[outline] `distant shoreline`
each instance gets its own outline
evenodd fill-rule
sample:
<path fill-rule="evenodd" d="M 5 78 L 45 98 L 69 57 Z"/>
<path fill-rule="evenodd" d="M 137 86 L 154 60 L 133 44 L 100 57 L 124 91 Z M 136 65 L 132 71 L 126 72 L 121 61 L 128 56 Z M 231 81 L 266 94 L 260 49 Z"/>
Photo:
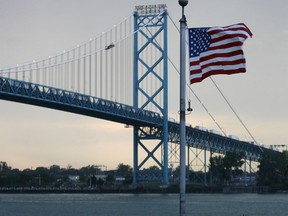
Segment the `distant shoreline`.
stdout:
<path fill-rule="evenodd" d="M 128 188 L 106 189 L 99 189 L 95 188 L 93 189 L 89 189 L 61 188 L 0 188 L 0 194 L 47 194 L 51 193 L 66 194 L 90 194 L 103 193 L 101 194 L 110 193 L 144 193 L 142 194 L 149 193 L 178 193 L 177 189 L 167 187 L 169 188 Z M 288 189 L 278 189 L 266 187 L 202 187 L 198 188 L 187 188 L 187 193 L 222 193 L 226 194 L 235 193 L 288 193 Z"/>

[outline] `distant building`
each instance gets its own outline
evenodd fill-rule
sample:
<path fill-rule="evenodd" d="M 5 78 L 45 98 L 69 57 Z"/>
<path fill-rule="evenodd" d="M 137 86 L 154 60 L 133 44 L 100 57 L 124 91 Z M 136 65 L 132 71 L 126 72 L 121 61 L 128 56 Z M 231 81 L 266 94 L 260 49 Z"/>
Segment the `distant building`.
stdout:
<path fill-rule="evenodd" d="M 115 181 L 120 182 L 121 182 L 125 181 L 125 177 L 119 176 L 118 175 L 115 179 Z"/>
<path fill-rule="evenodd" d="M 108 175 L 103 175 L 105 174 L 101 175 L 95 175 L 95 176 L 98 180 L 101 179 L 104 181 L 106 180 L 107 176 Z"/>
<path fill-rule="evenodd" d="M 69 175 L 68 177 L 70 181 L 75 182 L 79 182 L 80 179 L 79 175 Z"/>

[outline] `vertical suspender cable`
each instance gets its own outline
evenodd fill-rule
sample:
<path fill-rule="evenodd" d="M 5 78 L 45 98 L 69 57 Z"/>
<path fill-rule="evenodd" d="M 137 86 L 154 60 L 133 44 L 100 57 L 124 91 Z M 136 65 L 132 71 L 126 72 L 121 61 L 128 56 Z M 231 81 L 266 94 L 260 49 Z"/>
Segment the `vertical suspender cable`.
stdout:
<path fill-rule="evenodd" d="M 124 45 L 125 41 L 123 41 L 121 42 L 120 51 L 120 71 L 119 75 L 120 75 L 119 83 L 120 91 L 119 90 L 120 94 L 120 102 L 123 103 L 123 86 L 122 82 L 124 74 L 124 67 L 125 63 L 123 62 L 124 54 Z M 123 23 L 121 23 L 120 28 L 120 36 L 122 39 L 123 35 Z"/>
<path fill-rule="evenodd" d="M 75 47 L 72 52 L 72 56 L 71 69 L 71 90 L 74 91 L 75 91 L 75 60 L 76 62 L 75 55 Z"/>
<path fill-rule="evenodd" d="M 61 58 L 62 60 L 62 53 L 60 56 L 60 60 L 58 63 L 58 56 L 57 59 L 57 88 L 61 88 L 61 79 L 62 81 L 61 76 L 62 76 L 61 73 L 61 67 L 62 63 Z"/>
<path fill-rule="evenodd" d="M 69 67 L 68 62 L 69 56 L 68 58 L 69 52 L 65 52 L 64 54 L 63 52 L 64 59 L 64 63 L 63 61 L 64 67 L 64 75 L 63 84 L 63 88 L 68 89 L 69 85 Z M 66 59 L 65 57 L 66 55 Z"/>
<path fill-rule="evenodd" d="M 61 53 L 60 61 L 61 61 L 59 65 L 59 80 L 60 78 L 59 84 L 59 88 L 62 88 L 63 78 L 64 73 L 63 72 L 63 53 Z"/>
<path fill-rule="evenodd" d="M 59 57 L 55 56 L 54 61 L 54 72 L 53 76 L 54 82 L 53 80 L 55 87 L 59 87 L 57 86 L 58 82 L 57 84 L 58 78 L 58 58 Z"/>
<path fill-rule="evenodd" d="M 51 82 L 50 78 L 51 74 L 51 66 L 50 62 L 51 64 L 50 59 L 50 55 L 47 60 L 47 64 L 46 62 L 47 66 L 46 65 L 47 69 L 47 72 L 46 70 L 47 76 L 47 85 L 51 86 Z"/>
<path fill-rule="evenodd" d="M 20 68 L 22 68 L 22 80 L 25 81 L 26 81 L 25 78 L 26 78 L 25 75 L 26 70 L 24 65 Z"/>
<path fill-rule="evenodd" d="M 63 51 L 63 53 L 61 55 L 61 87 L 59 88 L 64 89 L 65 87 L 65 81 L 66 71 L 65 58 L 64 60 L 65 56 L 65 51 Z"/>
<path fill-rule="evenodd" d="M 110 68 L 111 72 L 110 73 L 110 80 L 109 82 L 111 87 L 110 98 L 108 99 L 113 100 L 114 97 L 114 101 L 115 100 L 113 88 L 114 86 L 114 69 L 113 71 L 114 65 L 113 56 L 114 52 L 112 51 L 115 49 L 111 48 L 113 49 L 110 49 L 111 56 L 110 59 L 111 59 Z M 113 30 L 112 28 L 110 34 L 110 39 L 111 43 L 109 44 L 113 44 Z"/>
<path fill-rule="evenodd" d="M 95 67 L 94 70 L 95 68 L 94 74 L 95 72 L 95 81 L 94 86 L 95 84 L 95 90 L 94 88 L 95 92 L 95 96 L 99 96 L 97 95 L 98 81 L 98 75 L 97 77 L 98 69 L 97 71 L 98 67 L 97 55 L 98 57 L 97 53 L 98 54 L 97 52 L 95 54 L 95 60 L 94 65 L 95 63 Z M 97 38 L 95 38 L 95 50 L 96 52 L 97 50 Z"/>
<path fill-rule="evenodd" d="M 92 64 L 91 59 L 92 61 L 92 55 L 91 57 L 92 53 L 92 39 L 90 39 L 89 44 L 89 95 L 91 95 L 92 81 L 92 71 L 91 73 L 92 68 Z"/>
<path fill-rule="evenodd" d="M 17 81 L 18 79 L 18 64 L 15 69 L 15 77 Z"/>
<path fill-rule="evenodd" d="M 66 63 L 65 58 L 66 54 L 65 56 L 66 52 L 64 51 L 63 50 L 62 59 L 62 86 L 61 88 L 65 89 L 66 85 Z"/>
<path fill-rule="evenodd" d="M 66 87 L 67 85 L 67 89 L 72 90 L 71 88 L 72 84 L 72 64 L 73 60 L 72 57 L 74 56 L 70 56 L 73 54 L 73 50 L 69 51 L 68 50 L 67 57 L 67 61 L 66 65 L 67 64 L 68 75 L 67 82 L 68 80 Z"/>
<path fill-rule="evenodd" d="M 47 68 L 45 66 L 45 60 L 43 60 L 42 63 L 42 69 L 43 73 L 42 78 L 42 83 L 45 85 L 47 85 L 46 79 L 47 73 Z"/>
<path fill-rule="evenodd" d="M 32 66 L 33 65 L 29 64 L 29 82 L 32 82 Z M 9 75 L 9 74 L 8 73 L 8 75 Z"/>
<path fill-rule="evenodd" d="M 87 46 L 86 42 L 83 46 L 84 46 L 83 62 L 83 93 L 86 94 L 86 55 L 87 53 L 86 54 L 87 49 L 86 51 L 86 44 Z"/>
<path fill-rule="evenodd" d="M 100 56 L 100 98 L 104 97 L 103 96 L 102 94 L 102 90 L 103 76 L 102 78 L 103 70 L 103 48 L 102 50 L 103 42 L 102 44 L 103 40 L 103 32 L 100 38 L 100 49 L 101 47 Z"/>
<path fill-rule="evenodd" d="M 59 57 L 55 56 L 55 87 L 58 87 L 58 58 Z"/>
<path fill-rule="evenodd" d="M 53 68 L 52 81 L 55 88 L 56 86 L 56 72 L 57 74 L 56 70 L 57 72 L 56 63 L 56 58 L 52 59 L 54 60 L 53 63 Z"/>
<path fill-rule="evenodd" d="M 108 53 L 106 50 L 105 55 L 105 83 L 104 81 L 105 89 L 105 99 L 108 99 L 109 98 L 108 93 L 108 60 L 107 62 L 108 57 Z M 108 32 L 106 32 L 105 35 L 105 46 L 107 46 L 108 40 Z"/>
<path fill-rule="evenodd" d="M 54 68 L 54 64 L 52 63 L 52 59 L 50 55 L 49 58 L 49 62 L 48 60 L 49 64 L 48 62 L 49 68 L 49 81 L 50 85 L 54 87 L 53 78 Z"/>
<path fill-rule="evenodd" d="M 118 82 L 119 66 L 119 46 L 116 46 L 115 49 L 115 101 L 119 102 L 118 93 L 119 89 L 118 91 Z M 115 33 L 116 37 L 115 40 L 119 39 L 118 38 L 118 26 L 116 26 Z"/>
<path fill-rule="evenodd" d="M 17 81 L 18 79 L 18 64 L 15 69 L 16 73 L 15 71 L 15 77 Z"/>
<path fill-rule="evenodd" d="M 78 46 L 78 58 L 77 62 L 78 60 L 77 69 L 77 91 L 80 92 L 80 76 L 81 70 L 80 72 L 81 68 L 81 58 L 80 60 L 81 54 L 81 48 L 82 47 Z"/>
<path fill-rule="evenodd" d="M 25 67 L 24 66 L 20 67 L 22 68 L 22 80 L 25 81 Z"/>
<path fill-rule="evenodd" d="M 125 62 L 123 74 L 124 75 L 122 79 L 123 87 L 122 92 L 123 90 L 123 102 L 126 103 L 127 101 L 127 87 L 126 83 L 127 79 L 126 80 L 127 76 L 128 62 L 127 53 L 129 44 L 125 39 L 124 55 L 124 62 Z M 128 24 L 129 23 L 125 22 L 124 31 L 125 36 L 129 33 L 127 33 L 128 31 Z"/>
<path fill-rule="evenodd" d="M 59 88 L 64 88 L 64 84 L 63 86 L 64 82 L 64 78 L 65 74 L 64 71 L 65 73 L 64 68 L 64 52 L 62 52 L 61 55 L 61 62 L 59 68 L 60 66 L 60 81 Z"/>
<path fill-rule="evenodd" d="M 133 90 L 132 86 L 133 78 L 132 80 L 133 74 L 133 61 L 130 61 L 129 64 L 130 72 L 128 76 L 127 77 L 128 84 L 127 85 L 128 90 L 127 94 L 128 100 L 127 99 L 127 104 L 133 105 Z M 134 37 L 130 36 L 128 42 L 130 44 L 129 55 L 129 59 L 133 59 L 133 50 L 132 52 L 133 46 L 133 38 Z M 128 35 L 132 35 L 131 34 L 133 31 L 132 18 L 130 15 L 129 22 L 129 26 Z"/>
<path fill-rule="evenodd" d="M 39 66 L 37 61 L 36 63 L 36 67 L 35 71 L 36 75 L 36 83 L 39 83 L 40 79 L 39 80 L 40 76 L 39 69 L 38 70 Z"/>

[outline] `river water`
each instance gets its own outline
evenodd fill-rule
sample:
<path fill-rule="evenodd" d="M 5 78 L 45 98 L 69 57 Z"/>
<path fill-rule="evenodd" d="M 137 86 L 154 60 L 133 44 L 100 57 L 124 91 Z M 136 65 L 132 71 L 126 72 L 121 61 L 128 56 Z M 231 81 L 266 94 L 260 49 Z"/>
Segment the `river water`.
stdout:
<path fill-rule="evenodd" d="M 179 198 L 178 194 L 0 194 L 0 216 L 79 216 L 155 216 L 170 216 L 179 215 Z M 221 216 L 225 215 L 238 216 L 288 216 L 288 194 L 244 194 L 186 194 L 186 215 L 205 216 Z"/>

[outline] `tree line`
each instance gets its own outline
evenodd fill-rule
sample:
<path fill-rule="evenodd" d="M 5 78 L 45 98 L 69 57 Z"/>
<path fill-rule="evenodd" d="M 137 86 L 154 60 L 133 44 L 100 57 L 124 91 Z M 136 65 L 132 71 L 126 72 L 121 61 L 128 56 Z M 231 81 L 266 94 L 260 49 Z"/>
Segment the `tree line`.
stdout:
<path fill-rule="evenodd" d="M 53 165 L 49 167 L 38 167 L 33 170 L 28 168 L 21 171 L 19 169 L 10 167 L 6 162 L 0 160 L 0 188 L 30 187 L 54 187 L 58 188 L 65 187 L 69 188 L 74 187 L 79 187 L 84 188 L 93 187 L 112 186 L 116 183 L 121 184 L 132 184 L 133 170 L 131 166 L 126 164 L 120 163 L 115 170 L 102 170 L 96 165 L 89 165 L 80 169 L 76 169 L 71 166 L 67 166 L 66 168 L 62 168 L 58 165 Z M 252 174 L 255 176 L 257 185 L 262 186 L 269 186 L 288 187 L 288 153 L 284 152 L 264 151 L 258 165 L 258 171 Z M 244 176 L 242 167 L 245 162 L 243 153 L 228 152 L 224 155 L 217 155 L 210 157 L 210 162 L 208 166 L 208 170 L 207 175 L 209 179 L 209 184 L 214 185 L 223 186 L 234 182 Z M 204 176 L 204 173 L 200 171 L 196 172 L 189 170 L 186 166 L 187 181 L 190 183 L 197 182 L 197 176 Z M 180 167 L 179 166 L 174 169 L 170 168 L 169 170 L 170 182 L 173 183 L 179 181 L 180 171 Z M 152 166 L 143 170 L 145 172 L 161 173 L 161 169 L 157 166 Z M 106 177 L 104 178 L 98 177 L 102 175 Z"/>
<path fill-rule="evenodd" d="M 76 169 L 69 165 L 65 168 L 62 168 L 58 165 L 53 165 L 49 167 L 38 167 L 33 170 L 28 168 L 21 171 L 19 169 L 10 167 L 6 162 L 0 161 L 0 187 L 12 188 L 23 187 L 36 188 L 41 187 L 62 188 L 71 188 L 75 187 L 79 188 L 96 187 L 100 187 L 105 184 L 109 184 L 115 182 L 117 176 L 123 176 L 124 180 L 120 182 L 124 184 L 130 184 L 132 177 L 132 170 L 131 166 L 120 163 L 116 170 L 103 171 L 96 165 L 89 165 L 80 169 Z M 105 174 L 105 179 L 98 177 Z"/>

